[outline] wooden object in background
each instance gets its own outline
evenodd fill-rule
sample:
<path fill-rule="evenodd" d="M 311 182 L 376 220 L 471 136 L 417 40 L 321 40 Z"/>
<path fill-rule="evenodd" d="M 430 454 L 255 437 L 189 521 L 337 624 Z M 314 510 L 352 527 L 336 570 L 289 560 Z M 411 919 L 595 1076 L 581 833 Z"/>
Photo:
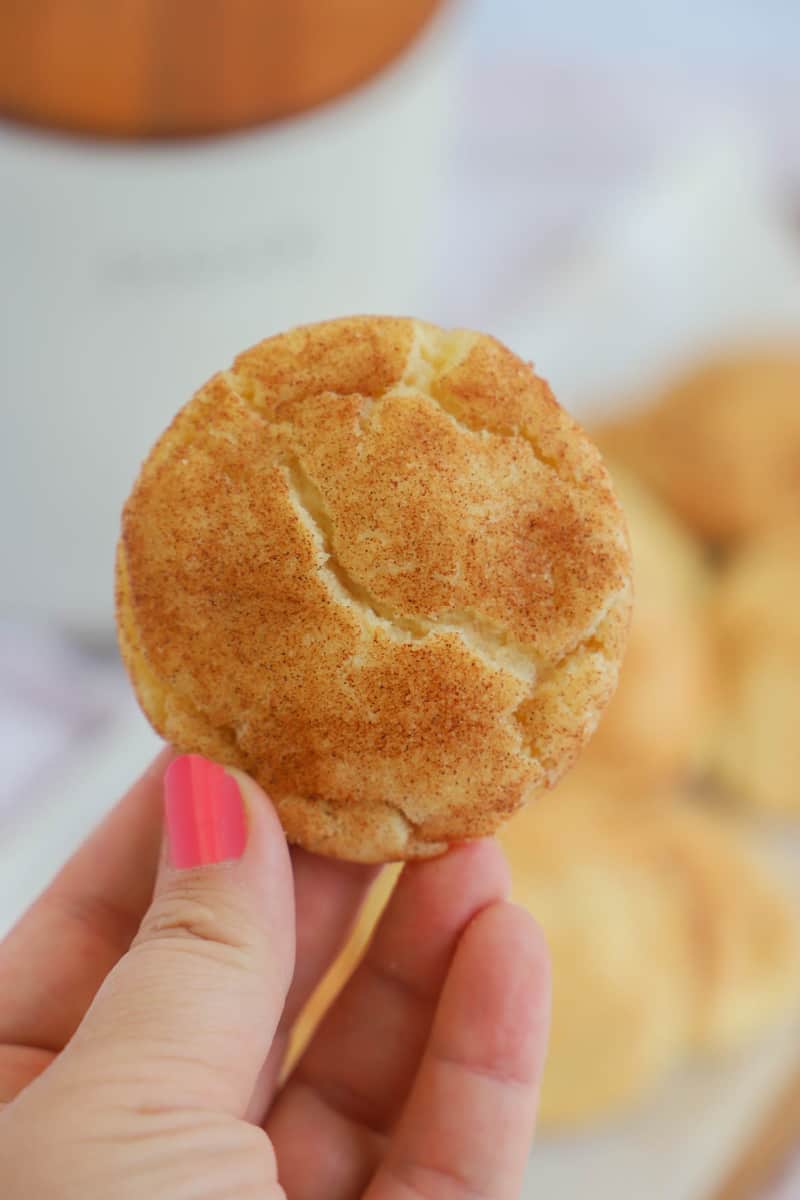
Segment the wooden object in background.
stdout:
<path fill-rule="evenodd" d="M 118 137 L 188 136 L 226 131 L 302 111 L 353 88 L 386 65 L 407 46 L 442 0 L 0 0 L 0 113 L 61 129 Z"/>
<path fill-rule="evenodd" d="M 800 1072 L 798 1072 L 772 1108 L 763 1124 L 719 1190 L 715 1192 L 711 1200 L 768 1200 L 773 1186 L 795 1157 L 800 1155 Z"/>

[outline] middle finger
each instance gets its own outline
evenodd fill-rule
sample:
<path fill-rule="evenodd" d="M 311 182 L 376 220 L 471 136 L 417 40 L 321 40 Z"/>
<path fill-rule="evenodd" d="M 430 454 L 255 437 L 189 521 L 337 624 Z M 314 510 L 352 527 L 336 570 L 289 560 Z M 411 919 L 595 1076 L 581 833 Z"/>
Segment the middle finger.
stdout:
<path fill-rule="evenodd" d="M 427 1039 L 440 991 L 461 932 L 479 910 L 508 894 L 508 872 L 501 850 L 492 840 L 460 846 L 441 858 L 405 867 L 365 956 L 324 1019 L 265 1123 L 281 1165 L 281 1178 L 288 1195 L 310 1200 L 324 1200 L 353 1195 L 370 1175 L 376 1163 L 356 1161 L 340 1151 L 343 1144 L 377 1148 L 402 1108 Z M 336 1170 L 337 1189 L 330 1191 L 331 1173 L 319 1170 L 319 1161 L 348 1165 L 347 1171 Z M 312 1136 L 318 1151 L 316 1164 L 308 1161 L 307 1138 Z"/>

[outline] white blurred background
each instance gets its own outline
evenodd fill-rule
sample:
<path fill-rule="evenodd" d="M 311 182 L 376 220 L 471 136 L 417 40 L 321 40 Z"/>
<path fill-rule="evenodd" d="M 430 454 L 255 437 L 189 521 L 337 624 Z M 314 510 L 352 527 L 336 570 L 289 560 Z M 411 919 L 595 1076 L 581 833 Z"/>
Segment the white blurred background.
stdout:
<path fill-rule="evenodd" d="M 800 329 L 800 14 L 796 0 L 686 0 L 660 6 L 633 0 L 563 0 L 556 6 L 526 0 L 474 0 L 444 8 L 396 63 L 344 97 L 282 122 L 204 141 L 130 142 L 54 133 L 15 119 L 0 125 L 0 250 L 2 301 L 0 507 L 0 931 L 10 923 L 156 744 L 133 705 L 113 648 L 112 559 L 119 512 L 141 456 L 191 390 L 242 346 L 296 321 L 356 310 L 411 311 L 441 322 L 472 325 L 504 336 L 551 380 L 558 396 L 581 415 L 595 414 L 696 353 L 750 333 L 784 336 Z M 581 1141 L 545 1145 L 531 1166 L 535 1195 L 705 1198 L 747 1136 L 789 1064 L 783 1042 L 735 1073 L 700 1077 L 629 1125 Z"/>
<path fill-rule="evenodd" d="M 460 125 L 454 137 L 446 240 L 447 258 L 436 300 L 453 320 L 481 324 L 534 295 L 545 295 L 564 258 L 622 203 L 644 174 L 656 171 L 702 137 L 729 132 L 755 140 L 767 176 L 787 214 L 800 211 L 800 129 L 797 119 L 800 16 L 793 0 L 700 0 L 658 5 L 616 0 L 601 5 L 575 0 L 553 5 L 528 4 L 525 0 L 485 0 L 470 7 L 470 44 Z"/>

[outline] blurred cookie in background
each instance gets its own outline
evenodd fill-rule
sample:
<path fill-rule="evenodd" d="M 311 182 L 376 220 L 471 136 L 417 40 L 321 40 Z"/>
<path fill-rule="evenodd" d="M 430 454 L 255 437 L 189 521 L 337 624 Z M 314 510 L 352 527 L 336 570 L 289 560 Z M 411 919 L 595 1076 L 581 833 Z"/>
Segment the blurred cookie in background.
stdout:
<path fill-rule="evenodd" d="M 662 496 L 698 535 L 715 545 L 728 546 L 742 541 L 794 514 L 800 515 L 800 345 L 788 347 L 735 352 L 697 367 L 666 388 L 650 405 L 619 418 L 598 432 L 602 448 L 640 474 Z"/>
<path fill-rule="evenodd" d="M 632 545 L 635 599 L 628 645 L 616 693 L 602 717 L 597 732 L 584 753 L 586 762 L 607 765 L 641 780 L 670 779 L 697 772 L 704 765 L 714 704 L 715 680 L 707 623 L 707 601 L 710 589 L 710 571 L 703 550 L 691 534 L 646 485 L 613 461 L 607 463 L 626 516 Z"/>
<path fill-rule="evenodd" d="M 574 1127 L 605 1120 L 645 1099 L 692 1053 L 728 1051 L 748 1042 L 785 1017 L 800 996 L 797 918 L 790 898 L 731 823 L 672 792 L 626 790 L 627 784 L 582 764 L 551 794 L 514 818 L 501 838 L 512 865 L 514 894 L 541 922 L 554 960 L 553 1028 L 542 1094 L 541 1122 L 546 1127 Z"/>
<path fill-rule="evenodd" d="M 631 788 L 631 780 L 582 763 L 555 789 L 515 816 L 500 837 L 512 868 L 513 898 L 534 914 L 546 934 L 553 965 L 553 1008 L 551 1039 L 541 1099 L 540 1122 L 544 1129 L 576 1129 L 613 1119 L 648 1099 L 692 1054 L 728 1052 L 748 1043 L 785 1018 L 800 999 L 800 958 L 797 913 L 791 899 L 730 818 L 702 808 L 671 790 Z M 346 945 L 304 1009 L 292 1033 L 286 1071 L 291 1069 L 363 954 L 398 877 L 399 865 L 382 869 Z"/>
<path fill-rule="evenodd" d="M 723 786 L 755 810 L 800 818 L 800 519 L 782 527 L 742 551 L 728 565 L 720 578 L 713 606 L 713 625 L 719 648 L 721 699 L 721 712 L 712 758 L 712 775 Z"/>
<path fill-rule="evenodd" d="M 643 793 L 636 798 L 596 800 L 594 806 L 606 830 L 614 830 L 616 852 L 633 856 L 668 891 L 681 914 L 689 951 L 692 980 L 691 1047 L 713 1053 L 737 1049 L 786 1016 L 800 998 L 800 907 L 781 880 L 775 864 L 758 852 L 746 830 L 730 813 L 699 805 L 696 797 L 673 793 Z"/>
<path fill-rule="evenodd" d="M 686 801 L 678 800 L 658 814 L 660 826 L 654 839 L 655 863 L 682 893 L 695 974 L 694 1043 L 698 1049 L 715 1053 L 738 1049 L 774 1023 L 785 1018 L 800 999 L 800 948 L 797 907 L 778 877 L 773 864 L 760 857 L 745 835 L 731 820 Z"/>
<path fill-rule="evenodd" d="M 538 1119 L 543 1127 L 563 1129 L 590 1124 L 626 1110 L 661 1084 L 684 1058 L 691 1021 L 691 978 L 686 940 L 679 911 L 668 892 L 643 864 L 616 852 L 594 821 L 591 803 L 573 806 L 570 781 L 511 821 L 501 840 L 512 862 L 513 898 L 532 912 L 544 930 L 551 956 L 553 976 L 551 1033 Z"/>

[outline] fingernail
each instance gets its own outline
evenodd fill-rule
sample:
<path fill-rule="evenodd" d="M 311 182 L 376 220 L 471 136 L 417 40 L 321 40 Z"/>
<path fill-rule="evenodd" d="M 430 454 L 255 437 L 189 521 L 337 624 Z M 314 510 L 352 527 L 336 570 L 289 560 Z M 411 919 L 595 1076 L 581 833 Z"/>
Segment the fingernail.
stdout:
<path fill-rule="evenodd" d="M 171 866 L 178 868 L 188 868 L 240 859 L 244 851 L 246 842 L 246 824 L 244 808 L 238 784 L 220 765 L 195 754 L 180 756 L 172 762 L 165 773 L 164 786 L 165 821 Z"/>

